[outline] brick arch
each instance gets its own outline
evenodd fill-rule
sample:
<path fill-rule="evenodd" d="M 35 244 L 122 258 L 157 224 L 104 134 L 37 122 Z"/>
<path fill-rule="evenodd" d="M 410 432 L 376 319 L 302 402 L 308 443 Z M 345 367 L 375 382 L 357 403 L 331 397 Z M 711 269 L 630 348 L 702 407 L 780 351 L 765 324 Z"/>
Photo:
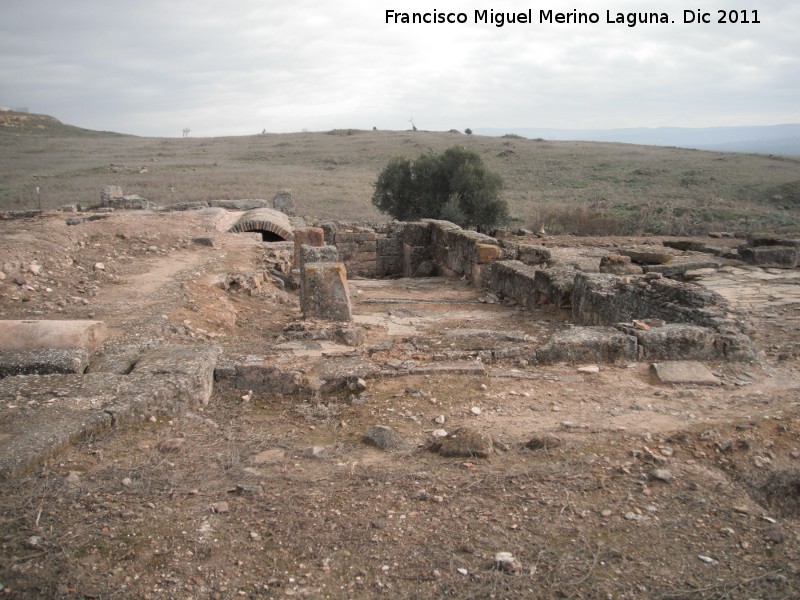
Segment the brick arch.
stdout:
<path fill-rule="evenodd" d="M 290 241 L 294 239 L 293 229 L 286 215 L 277 211 L 270 209 L 261 208 L 245 211 L 239 219 L 228 231 L 232 233 L 251 232 L 261 232 L 265 241 Z"/>

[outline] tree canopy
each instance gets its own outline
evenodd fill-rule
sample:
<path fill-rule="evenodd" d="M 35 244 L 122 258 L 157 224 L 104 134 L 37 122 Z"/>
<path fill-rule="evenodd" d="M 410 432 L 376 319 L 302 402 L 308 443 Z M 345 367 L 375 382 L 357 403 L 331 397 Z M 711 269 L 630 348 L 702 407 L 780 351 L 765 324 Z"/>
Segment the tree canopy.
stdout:
<path fill-rule="evenodd" d="M 422 154 L 415 160 L 399 157 L 393 158 L 379 174 L 372 198 L 373 204 L 380 210 L 399 220 L 405 221 L 426 218 L 444 219 L 464 227 L 481 225 L 492 226 L 505 222 L 508 218 L 508 204 L 499 196 L 503 185 L 501 177 L 486 168 L 480 156 L 475 152 L 461 146 L 453 146 L 439 155 L 431 151 Z"/>

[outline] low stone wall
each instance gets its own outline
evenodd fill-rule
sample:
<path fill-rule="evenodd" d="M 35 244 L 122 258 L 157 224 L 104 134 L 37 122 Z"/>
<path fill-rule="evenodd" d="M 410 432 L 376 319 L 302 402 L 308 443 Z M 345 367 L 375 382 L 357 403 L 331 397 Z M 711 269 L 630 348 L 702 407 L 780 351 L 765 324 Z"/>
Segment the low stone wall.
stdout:
<path fill-rule="evenodd" d="M 591 327 L 610 327 L 619 330 L 607 341 L 602 332 L 588 330 L 582 337 L 583 356 L 610 356 L 612 361 L 623 356 L 632 359 L 671 360 L 686 358 L 750 361 L 756 358 L 752 344 L 742 325 L 730 315 L 730 308 L 724 298 L 706 288 L 665 278 L 659 273 L 647 273 L 642 276 L 620 276 L 609 273 L 586 273 L 567 267 L 548 267 L 551 257 L 548 248 L 506 240 L 499 241 L 487 235 L 467 230 L 447 221 L 427 219 L 418 222 L 385 224 L 367 227 L 332 222 L 322 224 L 326 242 L 336 246 L 339 260 L 345 263 L 348 273 L 368 277 L 423 277 L 442 274 L 467 278 L 474 285 L 508 298 L 531 310 L 547 306 L 570 311 L 574 324 Z M 778 247 L 784 252 L 796 251 L 795 240 L 786 240 L 783 246 L 765 245 L 773 254 Z M 538 360 L 552 361 L 561 351 L 558 344 L 544 352 Z M 648 328 L 625 329 L 634 320 L 656 323 Z M 579 355 L 582 351 L 570 350 L 565 356 Z M 754 251 L 763 240 L 755 240 Z"/>
<path fill-rule="evenodd" d="M 349 274 L 364 277 L 389 277 L 394 276 L 425 277 L 437 274 L 464 276 L 480 285 L 483 281 L 485 265 L 489 265 L 504 254 L 498 241 L 490 236 L 467 230 L 447 221 L 427 219 L 419 222 L 402 223 L 394 222 L 381 226 L 372 227 L 335 222 L 326 222 L 319 225 L 324 231 L 326 243 L 337 247 L 340 261 L 344 263 Z"/>
<path fill-rule="evenodd" d="M 737 249 L 739 257 L 746 263 L 771 268 L 783 268 L 792 269 L 800 266 L 800 238 L 786 236 L 765 234 L 749 234 L 747 240 L 747 244 L 741 246 Z"/>

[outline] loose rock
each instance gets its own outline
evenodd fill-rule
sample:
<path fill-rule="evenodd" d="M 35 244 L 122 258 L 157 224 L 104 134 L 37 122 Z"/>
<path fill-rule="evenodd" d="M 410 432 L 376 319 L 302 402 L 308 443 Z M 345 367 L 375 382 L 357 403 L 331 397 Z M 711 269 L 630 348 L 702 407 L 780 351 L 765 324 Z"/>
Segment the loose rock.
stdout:
<path fill-rule="evenodd" d="M 412 447 L 406 440 L 391 428 L 384 426 L 376 425 L 369 428 L 365 433 L 362 438 L 364 442 L 375 446 L 382 450 L 391 451 L 397 451 L 408 450 Z"/>
<path fill-rule="evenodd" d="M 491 437 L 468 428 L 461 428 L 446 436 L 448 437 L 438 439 L 432 444 L 431 449 L 436 452 L 445 457 L 469 457 L 488 458 L 493 448 Z"/>

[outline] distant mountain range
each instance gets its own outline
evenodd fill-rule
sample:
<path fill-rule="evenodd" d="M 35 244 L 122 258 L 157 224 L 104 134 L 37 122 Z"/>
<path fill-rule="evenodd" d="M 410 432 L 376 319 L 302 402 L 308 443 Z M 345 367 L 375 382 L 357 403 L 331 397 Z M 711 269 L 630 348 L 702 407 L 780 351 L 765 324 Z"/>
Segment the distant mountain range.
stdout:
<path fill-rule="evenodd" d="M 627 143 L 644 145 L 669 146 L 717 151 L 771 154 L 800 157 L 800 124 L 780 124 L 782 125 L 697 128 L 664 127 L 656 128 L 584 129 L 520 128 L 493 129 L 489 128 L 476 128 L 474 132 L 481 135 L 496 136 L 515 134 L 528 138 L 542 138 L 548 140 L 571 140 Z"/>

